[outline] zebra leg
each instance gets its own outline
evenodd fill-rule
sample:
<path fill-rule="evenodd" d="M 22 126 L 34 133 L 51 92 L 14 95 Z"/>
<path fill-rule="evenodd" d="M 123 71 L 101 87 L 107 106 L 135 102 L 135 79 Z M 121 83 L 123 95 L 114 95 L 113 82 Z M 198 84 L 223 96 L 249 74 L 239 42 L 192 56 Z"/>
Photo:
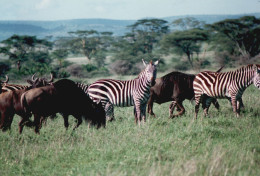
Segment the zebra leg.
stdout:
<path fill-rule="evenodd" d="M 199 94 L 197 95 L 195 95 L 195 104 L 196 102 L 195 109 L 195 119 L 197 119 L 197 116 L 199 111 L 200 103 L 201 95 Z"/>
<path fill-rule="evenodd" d="M 172 101 L 169 107 L 169 118 L 172 118 L 173 117 L 173 113 L 174 109 L 176 106 L 176 101 Z"/>
<path fill-rule="evenodd" d="M 239 112 L 237 112 L 237 104 L 236 95 L 231 95 L 231 99 L 233 110 L 234 114 L 235 112 L 236 117 L 239 117 Z"/>
<path fill-rule="evenodd" d="M 137 125 L 137 122 L 140 128 L 141 118 L 141 110 L 139 102 L 137 103 L 135 103 L 134 111 L 135 115 L 135 121 Z"/>

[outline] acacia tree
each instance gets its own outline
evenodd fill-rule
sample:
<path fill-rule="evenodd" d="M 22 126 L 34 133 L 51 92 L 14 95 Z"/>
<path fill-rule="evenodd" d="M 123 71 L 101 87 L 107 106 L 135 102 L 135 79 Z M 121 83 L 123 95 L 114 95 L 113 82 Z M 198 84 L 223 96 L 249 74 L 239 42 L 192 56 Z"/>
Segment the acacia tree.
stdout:
<path fill-rule="evenodd" d="M 180 54 L 186 54 L 188 61 L 193 69 L 194 66 L 193 61 L 193 54 L 198 54 L 200 51 L 201 46 L 202 42 L 207 40 L 208 39 L 208 35 L 207 34 L 204 30 L 198 29 L 190 29 L 192 30 L 178 31 L 177 31 L 165 36 L 162 40 L 161 43 L 163 48 L 174 48 L 175 52 L 179 53 Z"/>
<path fill-rule="evenodd" d="M 110 45 L 109 42 L 112 38 L 112 32 L 103 32 L 99 33 L 98 31 L 92 30 L 87 30 L 83 31 L 69 32 L 69 33 L 72 37 L 72 38 L 69 42 L 70 46 L 71 44 L 71 49 L 73 53 L 81 53 L 85 55 L 88 60 L 90 60 L 97 55 L 97 52 L 99 52 L 102 50 L 103 50 Z"/>
<path fill-rule="evenodd" d="M 218 22 L 211 25 L 207 25 L 212 31 L 215 36 L 215 38 L 219 38 L 224 35 L 227 39 L 233 43 L 232 46 L 234 46 L 233 48 L 246 58 L 250 59 L 250 58 L 255 56 L 260 53 L 260 19 L 258 19 L 253 16 L 245 16 L 238 19 L 229 19 Z"/>
<path fill-rule="evenodd" d="M 23 36 L 15 35 L 14 35 L 9 38 L 1 42 L 3 46 L 1 47 L 0 48 L 0 53 L 1 53 L 8 56 L 11 61 L 17 65 L 17 69 L 20 70 L 22 61 L 23 62 L 25 62 L 30 59 L 32 60 L 36 59 L 36 62 L 45 62 L 40 59 L 41 60 L 37 60 L 39 56 L 40 54 L 47 55 L 49 50 L 52 46 L 52 43 L 44 39 L 37 39 L 36 36 L 29 36 L 25 35 Z M 34 57 L 36 54 L 38 57 Z M 49 58 L 44 57 L 47 59 Z"/>
<path fill-rule="evenodd" d="M 163 34 L 165 34 L 168 32 L 168 28 L 167 21 L 159 19 L 142 19 L 131 25 L 127 27 L 132 31 L 130 33 L 125 34 L 125 39 L 129 41 L 129 43 L 132 43 L 132 48 L 136 51 L 132 53 L 138 54 L 136 53 L 140 50 L 143 54 L 148 53 L 152 53 L 154 45 L 155 44 L 162 38 Z"/>
<path fill-rule="evenodd" d="M 176 20 L 171 23 L 174 27 L 174 28 L 178 27 L 182 30 L 188 30 L 196 28 L 203 28 L 205 24 L 205 22 L 204 21 L 200 21 L 193 17 L 188 17 L 184 18 L 181 18 Z"/>

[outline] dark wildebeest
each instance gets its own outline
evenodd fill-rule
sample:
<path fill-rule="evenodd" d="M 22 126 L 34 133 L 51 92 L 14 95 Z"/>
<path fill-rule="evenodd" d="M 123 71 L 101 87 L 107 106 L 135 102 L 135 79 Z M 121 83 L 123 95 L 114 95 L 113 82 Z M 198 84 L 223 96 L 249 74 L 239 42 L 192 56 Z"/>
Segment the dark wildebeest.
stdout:
<path fill-rule="evenodd" d="M 91 123 L 89 124 L 96 125 L 98 129 L 99 127 L 104 126 L 105 128 L 106 121 L 105 112 L 103 108 L 101 103 L 95 104 L 89 97 L 81 88 L 77 86 L 75 82 L 67 79 L 63 79 L 56 82 L 51 85 L 38 88 L 32 89 L 24 93 L 21 98 L 21 102 L 24 109 L 27 113 L 31 112 L 34 116 L 35 132 L 38 134 L 41 126 L 41 117 L 47 117 L 53 114 L 60 113 L 63 115 L 64 119 L 65 127 L 69 126 L 68 125 L 68 116 L 73 115 L 78 121 L 78 122 L 74 129 L 78 127 L 82 122 L 82 116 L 85 117 L 83 118 Z M 20 128 L 23 129 L 23 126 Z"/>
<path fill-rule="evenodd" d="M 27 80 L 28 83 L 32 85 L 26 87 L 26 88 L 18 90 L 8 91 L 4 92 L 0 94 L 0 113 L 1 117 L 0 122 L 0 129 L 2 129 L 2 131 L 6 131 L 6 130 L 11 128 L 11 125 L 13 120 L 14 114 L 16 114 L 22 117 L 22 119 L 19 124 L 19 125 L 25 122 L 26 118 L 27 120 L 31 116 L 29 113 L 25 113 L 21 105 L 20 100 L 22 94 L 27 91 L 33 88 L 44 86 L 49 83 L 53 81 L 53 77 L 52 76 L 50 81 L 48 81 L 44 78 L 38 78 L 34 79 L 34 75 L 33 75 L 31 80 Z M 28 120 L 26 124 L 27 125 L 33 124 Z"/>
<path fill-rule="evenodd" d="M 191 74 L 187 74 L 179 72 L 172 72 L 160 78 L 157 78 L 156 81 L 155 85 L 150 89 L 150 97 L 148 101 L 148 113 L 151 115 L 155 116 L 152 109 L 153 107 L 153 102 L 160 104 L 170 101 L 172 101 L 172 102 L 169 107 L 169 113 L 170 117 L 175 117 L 181 115 L 185 113 L 185 109 L 183 106 L 182 102 L 186 99 L 191 100 L 194 98 L 193 81 L 195 77 L 195 75 Z M 216 108 L 219 109 L 219 105 L 216 99 L 214 99 L 212 103 L 213 103 Z M 175 107 L 176 107 L 179 112 L 175 115 L 173 115 L 173 111 Z M 221 71 L 223 67 L 221 67 L 217 72 Z M 205 102 L 202 102 L 203 105 L 205 105 Z"/>

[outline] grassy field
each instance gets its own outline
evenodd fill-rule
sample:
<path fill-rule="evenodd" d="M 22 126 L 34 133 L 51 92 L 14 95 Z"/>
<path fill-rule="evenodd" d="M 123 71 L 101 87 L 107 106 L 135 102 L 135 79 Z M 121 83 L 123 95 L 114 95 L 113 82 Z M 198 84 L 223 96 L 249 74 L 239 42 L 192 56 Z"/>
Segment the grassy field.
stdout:
<path fill-rule="evenodd" d="M 168 103 L 161 105 L 155 104 L 154 111 L 158 116 L 155 118 L 148 118 L 147 122 L 140 127 L 134 124 L 133 107 L 125 108 L 115 108 L 115 113 L 116 121 L 108 123 L 105 129 L 87 128 L 86 124 L 81 125 L 76 131 L 72 131 L 72 127 L 75 125 L 74 118 L 70 116 L 70 128 L 66 131 L 63 125 L 63 120 L 60 116 L 56 119 L 47 121 L 47 125 L 42 127 L 40 136 L 33 133 L 33 129 L 25 128 L 22 135 L 18 135 L 18 122 L 21 118 L 16 115 L 11 131 L 0 134 L 0 176 L 23 175 L 109 175 L 209 175 L 260 175 L 260 91 L 251 85 L 245 92 L 243 98 L 246 109 L 242 114 L 240 118 L 235 118 L 230 105 L 227 100 L 220 100 L 221 109 L 219 112 L 212 106 L 209 111 L 211 118 L 203 118 L 202 110 L 200 108 L 199 119 L 193 121 L 194 113 L 194 104 L 188 101 L 185 101 L 186 114 L 180 118 L 168 119 Z"/>

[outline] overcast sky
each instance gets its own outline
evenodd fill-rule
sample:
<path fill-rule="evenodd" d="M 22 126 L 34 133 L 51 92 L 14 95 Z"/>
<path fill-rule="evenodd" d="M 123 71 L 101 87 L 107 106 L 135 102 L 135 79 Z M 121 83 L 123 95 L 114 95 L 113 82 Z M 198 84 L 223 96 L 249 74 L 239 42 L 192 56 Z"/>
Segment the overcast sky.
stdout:
<path fill-rule="evenodd" d="M 260 0 L 0 0 L 0 20 L 50 20 L 73 19 L 94 18 L 117 19 L 132 19 L 134 20 L 149 17 L 154 17 L 156 18 L 183 15 L 206 14 L 242 14 L 260 12 Z"/>

